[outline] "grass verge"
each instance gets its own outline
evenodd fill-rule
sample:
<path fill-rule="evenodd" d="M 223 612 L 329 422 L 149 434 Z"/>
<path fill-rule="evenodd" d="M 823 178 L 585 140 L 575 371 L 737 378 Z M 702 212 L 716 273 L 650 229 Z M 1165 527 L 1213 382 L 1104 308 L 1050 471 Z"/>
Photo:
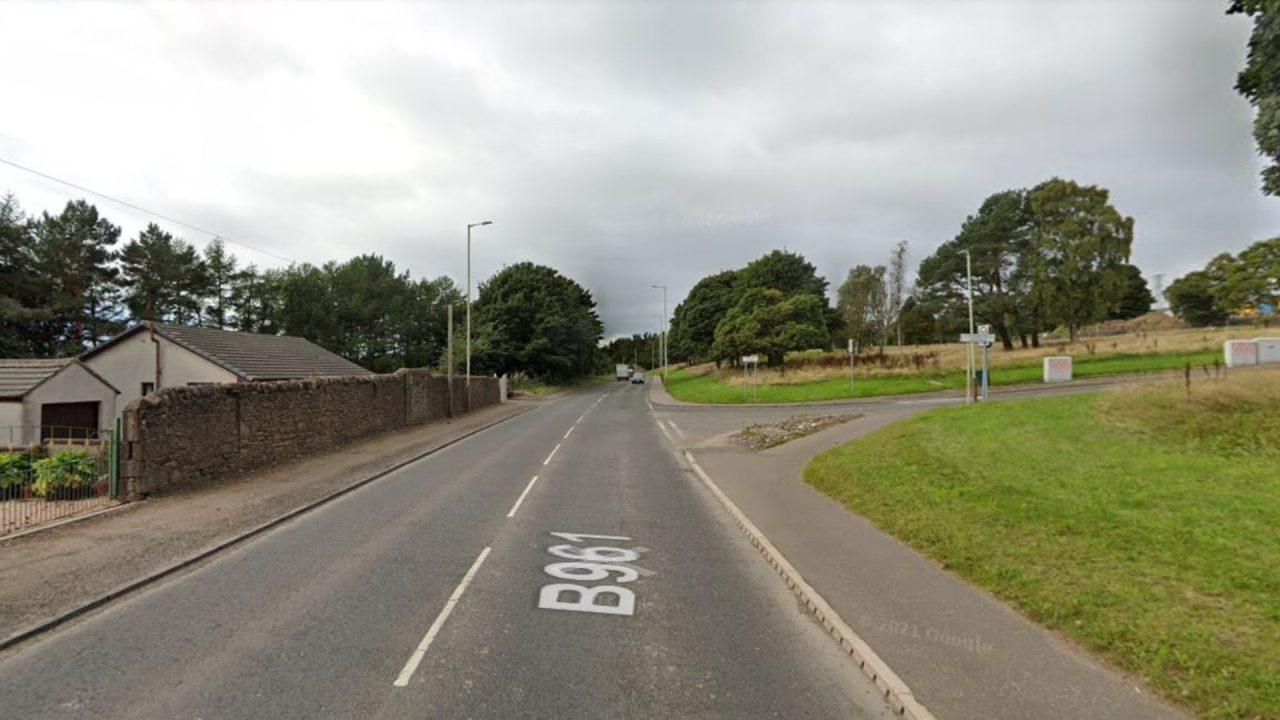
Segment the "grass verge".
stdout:
<path fill-rule="evenodd" d="M 1175 382 L 1093 396 L 1066 396 L 931 411 L 820 455 L 806 468 L 805 481 L 967 579 L 1006 599 L 1035 621 L 1066 634 L 1126 671 L 1136 674 L 1158 692 L 1208 718 L 1280 718 L 1280 373 L 1241 373 L 1226 381 L 1201 383 L 1189 399 Z"/>
<path fill-rule="evenodd" d="M 758 397 L 748 399 L 742 387 L 728 384 L 715 372 L 700 373 L 687 369 L 671 371 L 667 389 L 676 399 L 687 402 L 718 404 L 742 404 L 751 401 L 766 403 L 810 402 L 865 397 L 896 395 L 965 388 L 964 372 L 924 373 L 906 375 L 856 376 L 852 393 L 847 376 L 800 384 L 760 385 Z M 1179 369 L 1189 363 L 1196 367 L 1213 364 L 1215 359 L 1222 359 L 1220 350 L 1182 353 L 1091 356 L 1075 358 L 1074 372 L 1076 379 Z M 1042 364 L 993 367 L 991 383 L 993 387 L 1042 382 Z"/>

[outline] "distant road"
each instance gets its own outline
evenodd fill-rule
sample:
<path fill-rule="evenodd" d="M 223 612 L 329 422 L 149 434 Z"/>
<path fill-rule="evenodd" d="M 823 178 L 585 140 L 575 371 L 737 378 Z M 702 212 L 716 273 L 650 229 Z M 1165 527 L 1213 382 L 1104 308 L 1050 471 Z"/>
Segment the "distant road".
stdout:
<path fill-rule="evenodd" d="M 643 386 L 619 384 L 577 392 L 474 436 L 257 538 L 204 565 L 0 657 L 0 716 L 7 718 L 730 718 L 890 718 L 873 687 L 818 627 L 700 484 L 685 474 L 647 409 Z M 583 593 L 598 595 L 598 605 L 584 612 Z"/>

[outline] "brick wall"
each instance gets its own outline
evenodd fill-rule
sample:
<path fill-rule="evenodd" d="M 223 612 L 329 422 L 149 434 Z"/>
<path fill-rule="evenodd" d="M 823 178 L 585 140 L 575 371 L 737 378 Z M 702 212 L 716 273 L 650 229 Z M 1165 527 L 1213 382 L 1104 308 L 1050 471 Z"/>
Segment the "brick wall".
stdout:
<path fill-rule="evenodd" d="M 213 481 L 270 464 L 323 451 L 385 431 L 452 417 L 499 402 L 499 381 L 495 378 L 472 377 L 470 404 L 467 399 L 464 378 L 456 378 L 451 406 L 448 379 L 422 370 L 402 370 L 392 375 L 322 378 L 292 381 L 194 386 L 168 389 L 133 401 L 125 410 L 121 473 L 126 494 L 134 497 L 161 489 Z"/>

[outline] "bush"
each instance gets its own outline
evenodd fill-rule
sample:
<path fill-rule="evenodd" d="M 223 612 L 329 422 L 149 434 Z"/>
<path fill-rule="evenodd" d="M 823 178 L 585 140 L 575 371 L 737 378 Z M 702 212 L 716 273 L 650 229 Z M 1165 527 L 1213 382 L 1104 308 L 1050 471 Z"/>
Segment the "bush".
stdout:
<path fill-rule="evenodd" d="M 27 453 L 9 452 L 0 452 L 0 491 L 4 491 L 24 485 L 29 482 L 32 460 L 31 456 Z"/>
<path fill-rule="evenodd" d="M 94 483 L 96 472 L 96 458 L 88 452 L 76 449 L 68 449 L 50 457 L 31 463 L 36 478 L 31 488 L 32 495 L 46 499 L 67 495 L 71 491 L 89 487 Z"/>

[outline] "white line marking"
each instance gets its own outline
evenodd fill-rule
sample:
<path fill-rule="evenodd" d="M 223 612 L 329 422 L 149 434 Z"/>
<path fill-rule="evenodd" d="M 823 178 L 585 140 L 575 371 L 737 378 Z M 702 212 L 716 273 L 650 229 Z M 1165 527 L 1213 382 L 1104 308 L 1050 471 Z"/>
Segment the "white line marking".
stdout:
<path fill-rule="evenodd" d="M 544 461 L 543 464 L 545 466 L 549 463 L 556 453 L 560 447 L 558 443 Z"/>
<path fill-rule="evenodd" d="M 656 423 L 657 422 L 658 426 L 664 435 L 669 441 L 674 441 L 671 435 L 661 421 L 655 418 Z"/>
<path fill-rule="evenodd" d="M 513 517 L 519 508 L 521 504 L 539 477 L 535 474 L 529 482 L 524 490 L 518 498 L 507 515 L 508 518 Z"/>
<path fill-rule="evenodd" d="M 393 684 L 397 687 L 405 687 L 418 667 L 431 644 L 490 551 L 491 547 L 485 547 L 473 563 L 468 571 L 428 630 L 417 648 L 408 660 Z"/>
<path fill-rule="evenodd" d="M 570 427 L 566 432 L 563 437 L 563 439 L 568 439 L 568 438 L 573 431 L 576 425 L 575 423 L 575 426 Z"/>
<path fill-rule="evenodd" d="M 575 425 L 581 423 L 585 416 L 585 411 L 583 414 L 579 416 L 579 418 L 575 421 Z"/>
<path fill-rule="evenodd" d="M 673 420 L 668 419 L 667 421 L 670 425 L 681 437 L 685 437 L 685 433 L 679 428 Z"/>

